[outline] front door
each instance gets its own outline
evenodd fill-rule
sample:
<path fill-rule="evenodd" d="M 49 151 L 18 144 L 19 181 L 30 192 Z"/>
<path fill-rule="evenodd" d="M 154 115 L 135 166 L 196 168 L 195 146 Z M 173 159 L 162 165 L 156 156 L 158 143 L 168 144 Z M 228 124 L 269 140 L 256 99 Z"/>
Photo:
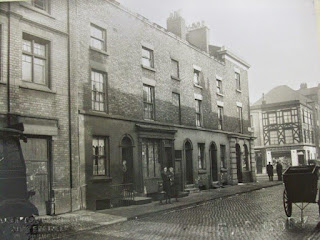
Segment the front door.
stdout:
<path fill-rule="evenodd" d="M 44 138 L 35 138 L 29 137 L 27 143 L 21 141 L 21 146 L 24 158 L 26 163 L 27 183 L 27 187 L 28 191 L 32 190 L 35 191 L 35 195 L 29 199 L 39 210 L 39 215 L 43 215 L 47 214 L 46 207 L 46 203 L 49 199 L 50 187 L 50 180 L 49 176 L 50 172 L 50 154 L 49 143 L 48 139 Z"/>
<path fill-rule="evenodd" d="M 218 181 L 218 174 L 217 157 L 217 150 L 214 144 L 212 144 L 210 148 L 211 158 L 211 167 L 212 181 Z"/>
<path fill-rule="evenodd" d="M 131 147 L 123 147 L 122 150 L 122 163 L 125 160 L 127 164 L 126 163 L 127 168 L 126 177 L 123 179 L 125 179 L 125 183 L 133 183 L 133 148 Z"/>
<path fill-rule="evenodd" d="M 192 148 L 190 143 L 188 142 L 187 141 L 185 145 L 185 149 L 186 167 L 186 183 L 189 184 L 193 184 L 193 165 L 192 152 Z"/>
<path fill-rule="evenodd" d="M 134 178 L 133 159 L 133 149 L 132 142 L 130 138 L 126 136 L 126 137 L 123 138 L 121 143 L 122 153 L 121 151 L 122 157 L 122 164 L 124 160 L 125 162 L 126 160 L 127 171 L 123 174 L 125 174 L 123 177 L 123 183 L 132 183 L 134 182 Z"/>

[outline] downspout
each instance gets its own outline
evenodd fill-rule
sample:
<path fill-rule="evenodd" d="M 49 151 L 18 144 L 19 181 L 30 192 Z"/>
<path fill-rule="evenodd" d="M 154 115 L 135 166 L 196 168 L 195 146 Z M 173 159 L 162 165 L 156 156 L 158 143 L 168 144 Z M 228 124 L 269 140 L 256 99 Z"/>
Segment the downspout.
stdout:
<path fill-rule="evenodd" d="M 70 29 L 70 5 L 68 0 L 67 3 L 67 14 L 68 42 L 68 47 L 67 45 L 68 51 L 68 107 L 69 135 L 69 167 L 70 187 L 70 202 L 71 212 L 73 207 L 72 195 L 73 181 L 72 166 L 72 122 L 71 120 L 72 116 L 71 97 L 71 61 L 70 54 L 71 48 Z"/>
<path fill-rule="evenodd" d="M 7 59 L 7 125 L 10 126 L 11 124 L 11 115 L 10 96 L 10 52 L 11 44 L 10 40 L 11 28 L 10 17 L 11 5 L 9 1 L 8 4 L 8 39 L 7 54 L 8 52 Z"/>

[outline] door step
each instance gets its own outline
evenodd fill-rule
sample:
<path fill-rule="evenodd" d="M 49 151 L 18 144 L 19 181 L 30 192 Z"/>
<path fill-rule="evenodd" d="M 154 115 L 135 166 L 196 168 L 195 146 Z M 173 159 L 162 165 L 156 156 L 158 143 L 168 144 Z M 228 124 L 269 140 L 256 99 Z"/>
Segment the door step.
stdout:
<path fill-rule="evenodd" d="M 135 196 L 133 200 L 123 200 L 129 205 L 140 205 L 147 204 L 152 202 L 152 198 L 146 197 L 141 197 L 137 196 L 136 198 Z"/>
<path fill-rule="evenodd" d="M 191 193 L 196 193 L 200 192 L 200 189 L 195 187 L 195 184 L 188 184 L 186 185 L 185 186 L 185 191 Z"/>

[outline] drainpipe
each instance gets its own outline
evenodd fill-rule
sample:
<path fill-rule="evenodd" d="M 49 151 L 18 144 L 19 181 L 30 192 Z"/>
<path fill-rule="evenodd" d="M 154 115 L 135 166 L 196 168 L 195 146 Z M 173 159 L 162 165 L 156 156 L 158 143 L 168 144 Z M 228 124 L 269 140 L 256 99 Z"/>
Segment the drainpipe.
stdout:
<path fill-rule="evenodd" d="M 9 1 L 8 4 L 8 36 L 7 57 L 7 125 L 10 126 L 11 124 L 11 115 L 10 96 L 10 53 L 11 43 L 10 39 L 11 29 L 10 17 L 11 5 Z"/>
<path fill-rule="evenodd" d="M 71 67 L 70 52 L 71 47 L 70 30 L 70 4 L 68 0 L 67 2 L 67 18 L 68 44 L 67 49 L 68 47 L 68 108 L 69 134 L 69 165 L 70 189 L 70 196 L 71 212 L 72 210 L 73 203 L 72 198 L 73 178 L 72 169 L 73 164 L 72 163 L 72 123 L 71 119 L 72 115 L 71 100 Z"/>

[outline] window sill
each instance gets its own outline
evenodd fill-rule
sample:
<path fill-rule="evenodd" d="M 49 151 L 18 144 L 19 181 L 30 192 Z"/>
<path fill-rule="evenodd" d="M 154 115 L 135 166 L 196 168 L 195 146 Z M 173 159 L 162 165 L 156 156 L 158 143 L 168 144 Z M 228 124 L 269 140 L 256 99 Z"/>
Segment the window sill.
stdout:
<path fill-rule="evenodd" d="M 0 85 L 3 84 L 1 85 L 6 85 L 8 83 L 0 80 Z"/>
<path fill-rule="evenodd" d="M 109 56 L 109 53 L 106 51 L 95 48 L 91 46 L 90 45 L 90 50 L 100 53 L 104 55 Z"/>
<path fill-rule="evenodd" d="M 93 176 L 91 180 L 91 182 L 95 183 L 102 182 L 110 182 L 112 181 L 112 177 L 102 176 Z"/>
<path fill-rule="evenodd" d="M 182 80 L 178 77 L 172 76 L 171 74 L 171 79 L 178 81 L 180 81 Z"/>
<path fill-rule="evenodd" d="M 53 90 L 48 88 L 47 86 L 38 84 L 35 83 L 22 81 L 20 85 L 18 86 L 21 88 L 33 90 L 44 92 L 55 94 L 56 94 L 56 91 Z"/>
<path fill-rule="evenodd" d="M 242 90 L 238 89 L 236 89 L 237 92 L 242 93 Z"/>
<path fill-rule="evenodd" d="M 203 89 L 203 87 L 195 83 L 194 82 L 194 86 L 198 88 Z"/>
<path fill-rule="evenodd" d="M 220 93 L 215 93 L 219 96 L 224 97 L 224 94 Z"/>
<path fill-rule="evenodd" d="M 199 169 L 198 172 L 198 174 L 206 174 L 207 172 L 207 170 L 205 169 Z"/>
<path fill-rule="evenodd" d="M 53 19 L 57 19 L 54 17 L 46 11 L 44 10 L 42 10 L 31 5 L 27 3 L 20 3 L 21 7 L 22 5 L 23 7 L 36 12 L 48 17 Z"/>
<path fill-rule="evenodd" d="M 220 171 L 222 173 L 224 173 L 228 171 L 228 169 L 226 168 L 221 168 Z"/>
<path fill-rule="evenodd" d="M 149 67 L 142 64 L 141 63 L 141 67 L 148 70 L 155 72 L 156 72 L 155 68 Z"/>

